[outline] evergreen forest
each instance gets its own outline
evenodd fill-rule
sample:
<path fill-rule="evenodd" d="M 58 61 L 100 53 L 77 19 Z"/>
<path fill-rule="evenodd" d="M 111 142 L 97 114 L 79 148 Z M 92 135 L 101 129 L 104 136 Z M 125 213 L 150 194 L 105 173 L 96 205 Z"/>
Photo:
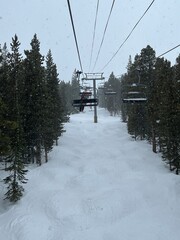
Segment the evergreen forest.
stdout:
<path fill-rule="evenodd" d="M 64 123 L 69 120 L 69 114 L 78 113 L 78 109 L 72 106 L 73 99 L 79 99 L 80 87 L 80 83 L 75 69 L 69 82 L 65 82 L 59 79 L 59 75 L 57 71 L 57 67 L 53 60 L 51 50 L 47 50 L 47 55 L 43 56 L 40 51 L 40 42 L 35 34 L 31 41 L 29 50 L 24 50 L 23 54 L 19 52 L 20 43 L 16 34 L 13 38 L 9 50 L 6 44 L 0 47 L 0 158 L 3 168 L 1 170 L 6 172 L 6 176 L 3 180 L 7 187 L 5 198 L 12 202 L 16 202 L 22 197 L 24 189 L 23 186 L 28 180 L 26 176 L 28 169 L 28 165 L 35 164 L 39 166 L 48 161 L 48 154 L 58 142 L 64 131 Z M 110 113 L 110 115 L 120 115 L 123 122 L 127 123 L 127 130 L 134 140 L 147 140 L 152 146 L 152 152 L 161 154 L 163 159 L 168 165 L 170 170 L 178 174 L 180 170 L 180 55 L 177 57 L 175 65 L 171 67 L 171 62 L 163 58 L 156 57 L 154 49 L 149 45 L 142 49 L 140 53 L 135 56 L 133 61 L 130 55 L 127 67 L 127 72 L 119 77 L 116 77 L 112 71 L 109 78 L 103 85 L 98 88 L 99 107 L 106 108 Z M 130 88 L 135 85 L 136 91 L 141 92 L 146 99 L 144 102 L 134 102 L 124 103 L 123 98 L 125 93 L 130 92 Z M 115 94 L 105 94 L 109 91 Z"/>
<path fill-rule="evenodd" d="M 64 133 L 64 124 L 69 118 L 69 114 L 63 100 L 63 91 L 60 91 L 60 81 L 58 76 L 56 64 L 53 61 L 51 50 L 48 51 L 45 57 L 40 53 L 40 42 L 35 34 L 30 43 L 30 50 L 24 50 L 23 56 L 19 51 L 20 43 L 16 34 L 12 39 L 9 50 L 5 43 L 0 49 L 0 158 L 3 168 L 0 170 L 6 171 L 6 176 L 3 180 L 7 187 L 5 198 L 12 202 L 18 201 L 23 194 L 24 189 L 23 186 L 27 181 L 26 175 L 27 171 L 28 164 L 36 164 L 40 167 L 43 162 L 48 162 L 48 154 L 52 149 L 54 144 L 57 145 L 59 137 Z"/>
<path fill-rule="evenodd" d="M 140 53 L 135 56 L 134 61 L 129 56 L 129 61 L 127 65 L 127 71 L 128 72 L 117 78 L 112 72 L 107 82 L 105 82 L 104 87 L 99 87 L 99 103 L 101 107 L 107 108 L 111 115 L 120 114 L 123 122 L 127 123 L 127 132 L 136 140 L 147 140 L 152 146 L 152 152 L 161 154 L 163 160 L 169 167 L 169 169 L 177 174 L 180 172 L 180 54 L 176 59 L 175 65 L 171 66 L 171 62 L 163 58 L 157 57 L 153 48 L 148 45 L 147 47 L 142 49 Z M 123 102 L 124 94 L 140 92 L 142 97 L 147 100 L 140 102 Z M 109 95 L 104 94 L 107 89 L 111 89 L 111 91 L 115 91 L 116 95 Z"/>

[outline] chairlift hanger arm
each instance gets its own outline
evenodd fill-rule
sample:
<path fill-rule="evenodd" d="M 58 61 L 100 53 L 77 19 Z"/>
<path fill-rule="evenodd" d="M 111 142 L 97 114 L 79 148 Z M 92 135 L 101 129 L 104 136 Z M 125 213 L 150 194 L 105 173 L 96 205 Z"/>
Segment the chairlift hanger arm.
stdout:
<path fill-rule="evenodd" d="M 85 77 L 81 79 L 84 80 L 102 80 L 106 78 L 103 77 L 103 73 L 85 73 Z"/>

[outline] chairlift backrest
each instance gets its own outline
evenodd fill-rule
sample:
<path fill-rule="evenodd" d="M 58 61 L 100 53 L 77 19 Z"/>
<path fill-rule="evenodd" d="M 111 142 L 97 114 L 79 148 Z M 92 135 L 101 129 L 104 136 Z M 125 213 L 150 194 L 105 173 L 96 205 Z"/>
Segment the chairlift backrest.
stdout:
<path fill-rule="evenodd" d="M 83 97 L 88 97 L 92 96 L 92 92 L 88 91 L 82 91 L 84 92 L 80 92 L 80 95 Z"/>

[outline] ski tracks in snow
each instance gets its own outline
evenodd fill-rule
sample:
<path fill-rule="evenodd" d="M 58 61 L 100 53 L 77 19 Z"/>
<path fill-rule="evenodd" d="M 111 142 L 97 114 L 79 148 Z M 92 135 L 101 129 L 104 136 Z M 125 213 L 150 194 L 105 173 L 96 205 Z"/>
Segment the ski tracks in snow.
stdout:
<path fill-rule="evenodd" d="M 52 152 L 48 163 L 32 170 L 28 174 L 29 181 L 26 187 L 25 195 L 21 201 L 4 214 L 5 218 L 4 223 L 0 217 L 0 228 L 2 240 L 105 240 L 116 240 L 120 239 L 129 240 L 135 239 L 142 240 L 169 240 L 170 232 L 178 230 L 177 225 L 172 217 L 177 208 L 169 208 L 170 205 L 176 206 L 178 196 L 174 197 L 176 189 L 173 181 L 168 180 L 168 185 L 170 189 L 163 183 L 167 181 L 167 172 L 163 167 L 159 157 L 153 154 L 146 143 L 142 142 L 134 142 L 127 133 L 125 124 L 121 123 L 119 117 L 111 117 L 104 110 L 100 110 L 99 123 L 93 124 L 93 112 L 88 112 L 71 116 L 70 123 L 66 123 L 66 132 L 59 142 L 59 146 L 55 147 Z M 166 226 L 167 237 L 160 226 L 161 221 Z M 171 192 L 171 198 L 164 202 L 163 198 L 168 196 Z M 171 240 L 178 240 L 176 237 Z M 168 221 L 165 216 L 169 217 Z M 159 217 L 163 214 L 163 218 Z M 144 228 L 146 232 L 142 231 Z"/>

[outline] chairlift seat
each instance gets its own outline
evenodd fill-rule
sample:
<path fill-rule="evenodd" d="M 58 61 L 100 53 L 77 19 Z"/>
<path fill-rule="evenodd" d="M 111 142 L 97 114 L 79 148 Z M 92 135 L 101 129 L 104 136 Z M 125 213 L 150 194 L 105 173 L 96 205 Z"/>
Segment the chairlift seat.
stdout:
<path fill-rule="evenodd" d="M 79 99 L 73 100 L 72 106 L 73 105 L 74 107 L 87 106 L 97 106 L 98 104 L 98 99 L 96 98 L 91 98 L 89 99 Z"/>
<path fill-rule="evenodd" d="M 114 91 L 109 91 L 105 92 L 105 95 L 114 95 L 118 94 Z"/>

